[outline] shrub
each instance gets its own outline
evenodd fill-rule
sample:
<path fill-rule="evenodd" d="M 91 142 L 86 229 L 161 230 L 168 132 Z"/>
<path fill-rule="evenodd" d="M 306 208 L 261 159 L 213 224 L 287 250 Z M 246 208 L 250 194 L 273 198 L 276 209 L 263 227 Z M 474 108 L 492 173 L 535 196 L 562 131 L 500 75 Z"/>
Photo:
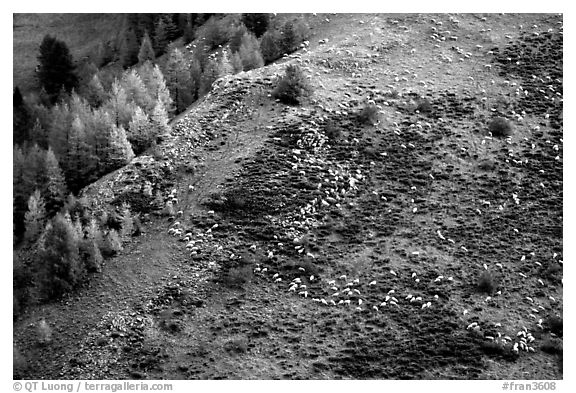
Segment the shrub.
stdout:
<path fill-rule="evenodd" d="M 248 347 L 247 343 L 245 339 L 238 339 L 234 340 L 230 340 L 224 344 L 224 349 L 228 352 L 238 354 L 246 353 L 248 349 Z"/>
<path fill-rule="evenodd" d="M 371 104 L 366 104 L 360 111 L 357 116 L 358 120 L 361 124 L 368 125 L 374 125 L 377 123 L 379 114 L 378 113 L 378 109 L 375 105 Z"/>
<path fill-rule="evenodd" d="M 13 253 L 13 318 L 16 319 L 19 315 L 23 308 L 27 305 L 30 300 L 30 288 L 32 285 L 33 279 L 32 274 L 28 266 L 25 265 L 15 253 Z"/>
<path fill-rule="evenodd" d="M 112 229 L 104 237 L 103 242 L 100 246 L 101 253 L 105 257 L 110 257 L 115 255 L 123 249 L 121 240 L 119 235 L 116 230 Z"/>
<path fill-rule="evenodd" d="M 420 113 L 431 113 L 433 108 L 431 102 L 427 99 L 422 99 L 417 101 L 417 106 L 416 110 Z"/>
<path fill-rule="evenodd" d="M 563 335 L 563 319 L 557 316 L 553 316 L 549 318 L 548 318 L 547 322 L 550 328 L 550 331 L 560 337 L 564 336 Z"/>
<path fill-rule="evenodd" d="M 500 117 L 496 117 L 489 123 L 488 128 L 491 133 L 493 137 L 506 137 L 512 135 L 513 131 L 511 123 L 507 119 Z"/>
<path fill-rule="evenodd" d="M 52 340 L 52 330 L 45 320 L 46 319 L 41 319 L 36 328 L 38 344 L 41 345 L 45 345 L 49 344 Z"/>
<path fill-rule="evenodd" d="M 486 271 L 484 271 L 479 277 L 477 286 L 480 291 L 483 292 L 487 293 L 491 293 L 496 289 L 497 285 L 494 277 L 490 272 Z"/>
<path fill-rule="evenodd" d="M 253 277 L 253 271 L 251 265 L 243 265 L 245 266 L 235 267 L 230 269 L 222 276 L 222 281 L 226 286 L 231 287 L 241 287 L 246 284 L 251 282 Z"/>
<path fill-rule="evenodd" d="M 26 359 L 19 350 L 17 346 L 13 343 L 13 379 L 23 379 L 22 375 L 26 370 L 28 365 Z"/>
<path fill-rule="evenodd" d="M 134 223 L 132 215 L 130 209 L 130 205 L 126 203 L 123 203 L 121 209 L 122 216 L 121 221 L 122 221 L 121 226 L 121 230 L 120 234 L 123 240 L 127 238 L 131 237 L 134 231 Z"/>
<path fill-rule="evenodd" d="M 549 338 L 545 340 L 544 340 L 540 346 L 540 349 L 544 352 L 551 354 L 562 354 L 563 352 L 563 346 L 562 341 L 558 339 Z"/>
<path fill-rule="evenodd" d="M 504 350 L 504 347 L 500 344 L 496 342 L 488 341 L 483 341 L 480 345 L 482 351 L 488 355 L 499 355 L 503 354 Z"/>
<path fill-rule="evenodd" d="M 79 246 L 79 251 L 81 259 L 83 262 L 87 272 L 100 272 L 103 261 L 103 257 L 101 253 L 100 249 L 95 238 L 85 238 L 80 241 Z"/>
<path fill-rule="evenodd" d="M 312 88 L 308 83 L 303 73 L 299 67 L 294 65 L 289 65 L 286 69 L 285 74 L 278 82 L 276 87 L 272 93 L 273 97 L 288 105 L 300 105 L 304 99 L 312 94 Z"/>
<path fill-rule="evenodd" d="M 337 141 L 340 139 L 341 135 L 341 131 L 336 124 L 332 121 L 328 121 L 325 126 L 324 134 L 332 141 Z"/>

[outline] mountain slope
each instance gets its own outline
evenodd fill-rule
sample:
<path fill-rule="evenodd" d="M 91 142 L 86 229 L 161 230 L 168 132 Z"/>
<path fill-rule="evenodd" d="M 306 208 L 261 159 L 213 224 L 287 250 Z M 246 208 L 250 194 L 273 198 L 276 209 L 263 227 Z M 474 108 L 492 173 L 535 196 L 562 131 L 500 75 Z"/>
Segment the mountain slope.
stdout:
<path fill-rule="evenodd" d="M 15 344 L 28 360 L 28 369 L 16 370 L 27 378 L 273 379 L 277 378 L 446 379 L 561 379 L 557 357 L 540 350 L 543 343 L 552 337 L 547 317 L 562 314 L 562 50 L 561 17 L 550 15 L 353 15 L 322 16 L 309 49 L 271 66 L 219 80 L 207 96 L 174 124 L 174 135 L 151 157 L 143 157 L 85 189 L 84 194 L 96 205 L 105 205 L 121 197 L 142 209 L 161 208 L 175 197 L 175 217 L 147 216 L 146 233 L 108 264 L 101 276 L 70 299 L 30 311 L 15 325 Z M 310 103 L 301 107 L 287 107 L 269 98 L 275 79 L 288 63 L 300 64 L 316 90 Z M 507 140 L 488 137 L 486 125 L 496 114 L 513 119 L 515 134 Z M 368 101 L 380 106 L 380 122 L 373 126 L 361 124 L 355 116 Z M 44 347 L 35 345 L 34 330 L 41 317 L 54 329 L 53 342 Z M 476 284 L 486 269 L 496 281 L 492 293 L 481 293 Z M 146 180 L 154 192 L 149 198 L 140 197 Z"/>

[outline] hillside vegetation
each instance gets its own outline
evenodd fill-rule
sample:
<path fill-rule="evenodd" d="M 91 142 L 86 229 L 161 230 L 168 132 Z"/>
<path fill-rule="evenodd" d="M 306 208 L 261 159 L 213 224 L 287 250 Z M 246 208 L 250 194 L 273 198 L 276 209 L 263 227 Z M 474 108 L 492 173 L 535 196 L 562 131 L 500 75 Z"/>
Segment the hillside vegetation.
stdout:
<path fill-rule="evenodd" d="M 23 93 L 28 93 L 39 88 L 35 75 L 35 69 L 38 63 L 38 49 L 43 37 L 47 34 L 55 36 L 68 44 L 75 59 L 80 60 L 93 53 L 101 42 L 113 41 L 120 32 L 122 25 L 122 14 L 22 14 L 14 13 L 13 18 L 13 84 L 20 87 Z"/>
<path fill-rule="evenodd" d="M 14 324 L 15 377 L 40 379 L 562 379 L 563 340 L 563 16 L 543 15 L 306 15 L 310 40 L 295 52 L 265 66 L 216 78 L 206 93 L 170 123 L 171 132 L 144 154 L 82 189 L 83 208 L 96 216 L 128 205 L 142 221 L 139 228 L 89 281 L 59 301 L 27 308 Z"/>

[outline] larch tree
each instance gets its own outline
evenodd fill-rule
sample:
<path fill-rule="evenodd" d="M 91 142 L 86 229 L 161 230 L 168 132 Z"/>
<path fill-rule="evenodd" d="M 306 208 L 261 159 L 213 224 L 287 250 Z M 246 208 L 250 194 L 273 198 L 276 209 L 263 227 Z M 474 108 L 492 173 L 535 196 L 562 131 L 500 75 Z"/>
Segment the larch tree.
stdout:
<path fill-rule="evenodd" d="M 26 157 L 20 146 L 17 145 L 13 147 L 13 220 L 15 240 L 18 240 L 25 230 L 24 223 L 24 216 L 27 210 L 27 202 L 29 195 L 24 182 L 24 173 L 26 162 Z"/>
<path fill-rule="evenodd" d="M 129 28 L 123 30 L 121 37 L 119 54 L 121 63 L 124 68 L 127 68 L 137 63 L 138 59 L 139 48 L 138 41 L 135 31 Z"/>
<path fill-rule="evenodd" d="M 96 171 L 98 165 L 91 155 L 87 140 L 85 125 L 78 115 L 73 121 L 71 127 L 68 152 L 66 158 L 63 162 L 67 181 L 71 192 L 78 192 L 86 183 L 89 175 L 89 171 Z"/>
<path fill-rule="evenodd" d="M 240 56 L 239 52 L 237 52 L 233 54 L 231 58 L 231 64 L 235 74 L 243 71 L 243 67 L 242 60 L 240 57 Z"/>
<path fill-rule="evenodd" d="M 266 65 L 281 57 L 282 55 L 282 48 L 280 44 L 282 40 L 282 36 L 280 34 L 277 30 L 269 30 L 261 36 L 260 48 L 263 59 Z"/>
<path fill-rule="evenodd" d="M 132 104 L 132 107 L 138 106 L 142 108 L 148 108 L 154 106 L 154 101 L 141 78 L 136 70 L 134 69 L 124 73 L 121 80 L 121 85 L 126 93 L 127 99 Z"/>
<path fill-rule="evenodd" d="M 104 103 L 107 98 L 107 94 L 98 75 L 99 74 L 95 74 L 87 84 L 85 89 L 84 96 L 89 103 L 93 107 L 98 107 Z"/>
<path fill-rule="evenodd" d="M 25 229 L 26 227 L 25 237 L 26 241 L 33 242 L 37 240 L 44 228 L 47 215 L 44 200 L 40 192 L 37 188 L 30 197 L 27 206 L 28 208 L 25 214 Z"/>
<path fill-rule="evenodd" d="M 150 38 L 147 31 L 145 31 L 140 47 L 138 55 L 139 64 L 143 64 L 147 61 L 154 62 L 156 58 L 153 46 Z"/>
<path fill-rule="evenodd" d="M 50 217 L 55 215 L 61 208 L 64 204 L 67 193 L 67 189 L 64 175 L 61 169 L 57 159 L 52 149 L 50 148 L 46 151 L 45 164 L 45 175 L 46 179 L 43 190 L 43 194 L 46 202 L 46 211 Z"/>
<path fill-rule="evenodd" d="M 113 125 L 109 134 L 109 149 L 106 162 L 110 165 L 110 170 L 114 170 L 128 164 L 134 157 L 134 153 L 126 135 L 125 129 L 121 126 L 117 126 Z"/>
<path fill-rule="evenodd" d="M 150 118 L 152 126 L 153 133 L 156 138 L 163 139 L 171 133 L 171 128 L 169 124 L 167 112 L 162 102 L 158 100 L 154 108 L 151 118 Z"/>
<path fill-rule="evenodd" d="M 105 103 L 103 107 L 110 115 L 116 126 L 121 126 L 127 127 L 131 119 L 134 110 L 134 106 L 128 99 L 127 93 L 121 83 L 117 80 L 115 80 L 112 87 L 109 100 Z"/>
<path fill-rule="evenodd" d="M 157 100 L 160 100 L 170 113 L 173 103 L 173 102 L 166 84 L 164 76 L 158 65 L 153 66 L 150 62 L 146 62 L 137 70 L 143 82 L 147 89 L 148 93 L 152 100 L 150 106 L 142 108 L 149 116 L 151 115 Z"/>
<path fill-rule="evenodd" d="M 152 129 L 152 125 L 148 116 L 140 107 L 137 107 L 128 128 L 128 139 L 131 144 L 135 154 L 139 154 L 149 147 L 151 143 L 153 134 Z"/>
<path fill-rule="evenodd" d="M 65 103 L 54 105 L 50 112 L 50 123 L 48 131 L 48 144 L 51 145 L 58 158 L 65 157 L 67 153 L 68 142 L 70 126 L 73 119 L 69 106 Z"/>
<path fill-rule="evenodd" d="M 236 72 L 234 72 L 234 68 L 230 60 L 227 50 L 223 50 L 220 58 L 219 71 L 220 76 L 232 75 Z"/>
<path fill-rule="evenodd" d="M 259 43 L 255 36 L 250 33 L 248 33 L 243 36 L 240 47 L 239 52 L 238 52 L 241 59 L 244 71 L 248 71 L 252 69 L 258 68 L 263 66 L 264 62 L 260 50 Z"/>
<path fill-rule="evenodd" d="M 211 89 L 212 84 L 220 77 L 219 72 L 219 65 L 217 60 L 215 57 L 211 56 L 203 71 L 200 82 L 199 91 L 199 96 L 202 96 L 208 93 Z"/>
<path fill-rule="evenodd" d="M 41 238 L 41 243 L 36 261 L 38 271 L 40 288 L 42 294 L 46 300 L 57 298 L 68 292 L 78 285 L 83 279 L 85 272 L 80 260 L 79 255 L 78 243 L 76 238 L 75 231 L 70 221 L 66 219 L 63 215 L 59 214 L 46 226 L 46 229 Z"/>
<path fill-rule="evenodd" d="M 197 58 L 193 57 L 190 63 L 191 90 L 192 96 L 195 101 L 198 97 L 202 74 L 201 64 Z"/>
<path fill-rule="evenodd" d="M 175 48 L 170 53 L 165 68 L 165 74 L 167 87 L 171 94 L 175 107 L 176 113 L 180 113 L 190 105 L 193 101 L 193 97 L 191 76 L 188 62 L 185 58 L 183 54 L 179 49 Z"/>
<path fill-rule="evenodd" d="M 249 32 L 245 25 L 244 24 L 240 24 L 233 32 L 230 39 L 229 43 L 229 47 L 232 53 L 235 53 L 239 51 L 241 43 L 242 43 L 242 37 Z"/>
<path fill-rule="evenodd" d="M 281 31 L 282 35 L 281 47 L 283 54 L 288 54 L 293 52 L 297 48 L 298 42 L 298 38 L 296 32 L 294 28 L 294 24 L 288 19 L 282 27 Z"/>

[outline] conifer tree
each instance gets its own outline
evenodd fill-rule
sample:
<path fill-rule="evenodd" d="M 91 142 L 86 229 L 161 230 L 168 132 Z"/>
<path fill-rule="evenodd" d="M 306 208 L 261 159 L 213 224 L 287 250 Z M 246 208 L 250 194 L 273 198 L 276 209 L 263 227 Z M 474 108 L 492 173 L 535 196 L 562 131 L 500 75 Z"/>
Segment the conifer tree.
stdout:
<path fill-rule="evenodd" d="M 173 22 L 169 15 L 161 15 L 156 25 L 154 37 L 154 48 L 157 56 L 165 53 L 167 47 L 171 40 L 175 39 L 178 34 L 178 28 Z"/>
<path fill-rule="evenodd" d="M 204 24 L 203 29 L 203 36 L 205 45 L 207 45 L 209 49 L 217 49 L 220 45 L 224 45 L 229 39 L 227 30 L 221 25 L 221 22 L 217 21 L 216 18 L 212 17 Z"/>
<path fill-rule="evenodd" d="M 18 87 L 15 87 L 13 94 L 13 144 L 22 144 L 31 139 L 30 133 L 30 129 L 33 123 L 29 110 L 24 100 Z"/>
<path fill-rule="evenodd" d="M 256 38 L 253 34 L 249 33 L 243 36 L 240 47 L 239 52 L 240 59 L 242 60 L 243 70 L 246 71 L 257 68 L 262 67 L 264 64 L 260 51 L 259 44 Z"/>
<path fill-rule="evenodd" d="M 109 138 L 109 151 L 107 157 L 107 163 L 109 163 L 110 169 L 114 170 L 128 164 L 134 157 L 134 153 L 126 135 L 125 129 L 121 126 L 118 127 L 113 125 L 110 131 Z"/>
<path fill-rule="evenodd" d="M 149 147 L 151 142 L 153 133 L 152 130 L 152 125 L 148 116 L 140 107 L 137 107 L 135 112 L 129 125 L 128 134 L 128 139 L 131 144 L 135 154 L 139 154 Z"/>
<path fill-rule="evenodd" d="M 46 153 L 45 164 L 46 181 L 44 185 L 43 192 L 46 202 L 46 210 L 49 216 L 55 215 L 61 208 L 64 204 L 67 193 L 66 185 L 64 176 L 57 159 L 52 149 L 50 147 Z"/>
<path fill-rule="evenodd" d="M 35 189 L 42 189 L 45 179 L 45 153 L 37 144 L 29 147 L 26 152 L 22 175 L 22 183 L 26 201 Z"/>
<path fill-rule="evenodd" d="M 44 227 L 46 218 L 46 213 L 45 202 L 40 192 L 37 188 L 28 200 L 28 209 L 25 215 L 25 228 L 26 226 L 25 239 L 30 242 L 33 242 L 37 240 Z"/>
<path fill-rule="evenodd" d="M 268 14 L 262 13 L 248 13 L 246 14 L 242 14 L 242 21 L 247 28 L 257 37 L 261 36 L 265 33 L 268 28 L 270 18 Z"/>
<path fill-rule="evenodd" d="M 142 108 L 148 108 L 152 106 L 154 102 L 147 89 L 144 83 L 135 69 L 133 69 L 124 73 L 121 80 L 121 84 L 126 94 L 128 103 L 134 104 L 130 106 L 134 109 L 137 105 Z"/>
<path fill-rule="evenodd" d="M 237 52 L 233 54 L 231 60 L 231 64 L 235 74 L 243 71 L 243 67 L 242 60 L 241 60 L 239 52 Z"/>
<path fill-rule="evenodd" d="M 24 183 L 24 168 L 26 164 L 26 157 L 19 145 L 13 146 L 13 220 L 15 240 L 18 240 L 23 233 L 25 228 L 24 225 L 24 216 L 27 210 L 27 203 L 29 195 Z"/>
<path fill-rule="evenodd" d="M 188 63 L 183 54 L 179 49 L 175 48 L 170 52 L 165 70 L 166 82 L 169 91 L 170 91 L 175 107 L 176 113 L 180 113 L 190 105 L 193 101 L 192 83 L 190 71 Z"/>
<path fill-rule="evenodd" d="M 107 97 L 106 91 L 105 90 L 98 75 L 99 74 L 95 74 L 87 84 L 85 89 L 84 96 L 89 103 L 93 107 L 98 107 L 104 103 Z"/>
<path fill-rule="evenodd" d="M 227 50 L 223 50 L 222 53 L 220 60 L 219 69 L 219 75 L 222 76 L 228 75 L 232 75 L 235 73 L 234 70 L 233 66 L 230 60 Z"/>
<path fill-rule="evenodd" d="M 71 123 L 73 118 L 68 104 L 64 103 L 60 103 L 52 107 L 50 114 L 50 121 L 48 133 L 48 141 L 50 146 L 52 146 L 57 157 L 65 157 L 67 153 L 68 140 Z"/>
<path fill-rule="evenodd" d="M 229 46 L 230 49 L 232 53 L 233 54 L 239 51 L 242 40 L 245 34 L 246 34 L 250 33 L 244 24 L 240 24 L 233 32 L 230 39 Z"/>
<path fill-rule="evenodd" d="M 217 61 L 214 57 L 211 57 L 208 62 L 202 74 L 200 82 L 199 91 L 199 95 L 202 96 L 208 93 L 211 89 L 212 83 L 219 78 L 219 65 Z"/>
<path fill-rule="evenodd" d="M 281 48 L 283 53 L 286 54 L 292 53 L 297 47 L 298 43 L 298 38 L 295 31 L 294 26 L 292 22 L 288 20 L 285 23 L 282 28 L 282 35 Z"/>
<path fill-rule="evenodd" d="M 131 119 L 134 109 L 134 105 L 129 102 L 127 94 L 125 90 L 119 81 L 115 80 L 112 87 L 109 100 L 105 103 L 104 108 L 110 115 L 116 126 L 122 126 L 127 127 Z"/>
<path fill-rule="evenodd" d="M 147 31 L 145 31 L 141 44 L 140 49 L 138 55 L 139 64 L 143 64 L 147 61 L 154 62 L 155 60 L 155 54 L 153 46 L 150 38 Z"/>
<path fill-rule="evenodd" d="M 55 299 L 70 291 L 80 283 L 84 276 L 85 271 L 80 262 L 78 244 L 73 226 L 63 215 L 58 214 L 47 226 L 45 231 L 41 238 L 41 244 L 36 262 L 39 273 L 39 281 L 41 292 L 45 299 Z"/>
<path fill-rule="evenodd" d="M 74 71 L 75 69 L 73 58 L 66 44 L 52 36 L 46 34 L 40 46 L 40 53 L 38 57 L 39 63 L 38 77 L 41 85 L 43 87 L 53 103 L 56 101 L 62 89 L 69 92 L 78 86 L 78 79 Z"/>
<path fill-rule="evenodd" d="M 143 82 L 146 87 L 151 100 L 150 106 L 142 108 L 148 115 L 151 115 L 157 100 L 160 100 L 170 113 L 172 106 L 172 100 L 163 75 L 158 65 L 153 66 L 150 62 L 146 62 L 139 68 L 138 72 Z"/>
<path fill-rule="evenodd" d="M 72 122 L 69 141 L 68 153 L 65 160 L 63 161 L 68 184 L 72 192 L 77 192 L 87 183 L 90 171 L 96 171 L 97 165 L 91 155 L 89 149 L 86 135 L 85 126 L 81 119 L 77 116 Z"/>
<path fill-rule="evenodd" d="M 137 63 L 138 59 L 139 46 L 136 34 L 134 30 L 129 28 L 130 29 L 126 29 L 122 32 L 120 46 L 120 61 L 123 67 L 127 68 Z"/>
<path fill-rule="evenodd" d="M 198 97 L 200 85 L 201 81 L 202 73 L 201 65 L 199 61 L 196 57 L 193 57 L 190 63 L 191 90 L 193 100 L 196 100 Z"/>
<path fill-rule="evenodd" d="M 153 111 L 150 121 L 151 120 L 153 135 L 157 138 L 163 139 L 171 133 L 171 128 L 168 121 L 168 116 L 165 108 L 161 101 L 158 100 Z"/>
<path fill-rule="evenodd" d="M 186 23 L 184 28 L 183 35 L 184 43 L 187 44 L 193 41 L 195 37 L 195 30 L 193 22 L 190 14 L 186 14 Z"/>
<path fill-rule="evenodd" d="M 274 30 L 268 30 L 261 38 L 260 46 L 261 54 L 266 65 L 281 57 L 282 55 L 282 49 L 280 45 L 282 37 L 278 31 Z"/>

